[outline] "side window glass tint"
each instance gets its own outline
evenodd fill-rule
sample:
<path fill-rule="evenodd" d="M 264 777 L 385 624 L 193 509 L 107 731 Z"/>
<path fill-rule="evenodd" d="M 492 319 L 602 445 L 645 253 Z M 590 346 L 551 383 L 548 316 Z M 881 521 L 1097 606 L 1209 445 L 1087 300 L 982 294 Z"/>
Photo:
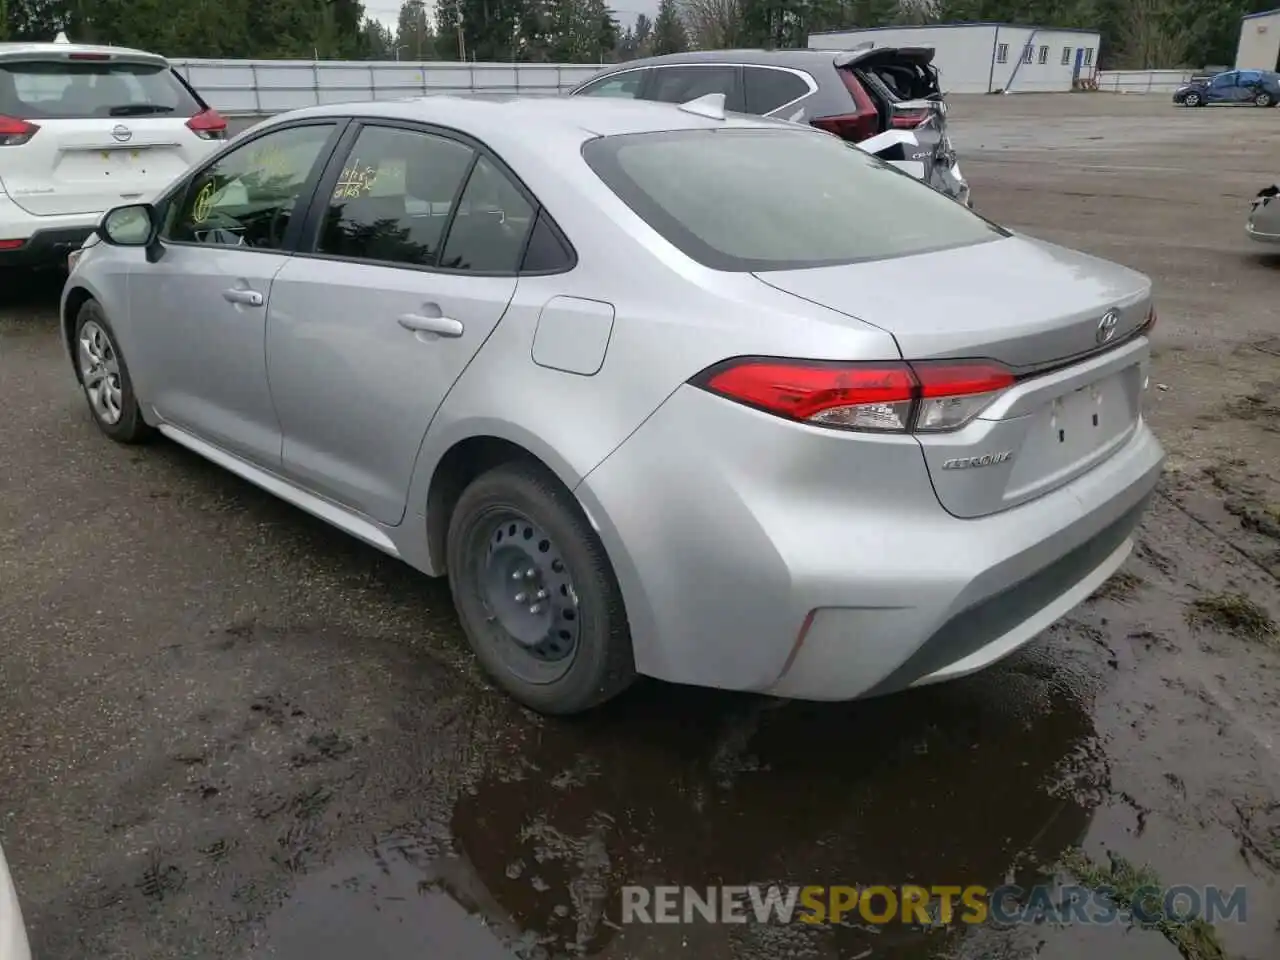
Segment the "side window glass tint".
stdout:
<path fill-rule="evenodd" d="M 539 214 L 526 248 L 521 268 L 521 272 L 549 272 L 569 269 L 573 264 L 573 254 L 564 243 L 545 212 Z"/>
<path fill-rule="evenodd" d="M 709 94 L 720 93 L 725 95 L 727 108 L 732 109 L 737 98 L 737 69 L 730 66 L 690 66 L 686 67 L 665 67 L 656 70 L 652 91 L 648 98 L 662 102 L 685 103 Z"/>
<path fill-rule="evenodd" d="M 435 266 L 452 207 L 473 160 L 474 150 L 458 141 L 417 131 L 369 125 L 361 131 L 335 183 L 316 251 L 335 256 L 421 266 Z"/>
<path fill-rule="evenodd" d="M 643 78 L 647 71 L 641 70 L 633 70 L 617 76 L 604 78 L 582 89 L 577 95 L 633 99 L 639 96 Z"/>
<path fill-rule="evenodd" d="M 763 115 L 775 110 L 804 96 L 810 91 L 805 81 L 795 74 L 780 70 L 748 67 L 744 69 L 746 105 L 747 113 Z"/>
<path fill-rule="evenodd" d="M 477 160 L 462 196 L 439 262 L 442 268 L 483 272 L 517 272 L 524 248 L 525 239 L 532 227 L 534 208 L 511 180 L 484 156 Z"/>
<path fill-rule="evenodd" d="M 325 124 L 291 128 L 267 134 L 229 153 L 191 180 L 180 202 L 174 202 L 166 219 L 165 238 L 176 242 L 236 246 L 270 250 L 282 249 L 286 231 L 297 207 L 300 195 L 333 130 L 333 125 Z"/>

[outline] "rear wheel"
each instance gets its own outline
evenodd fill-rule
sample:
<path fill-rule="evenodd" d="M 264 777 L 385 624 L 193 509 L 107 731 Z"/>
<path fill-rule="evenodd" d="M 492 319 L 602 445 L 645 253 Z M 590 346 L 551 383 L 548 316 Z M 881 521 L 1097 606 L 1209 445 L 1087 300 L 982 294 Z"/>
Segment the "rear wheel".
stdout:
<path fill-rule="evenodd" d="M 99 428 L 112 439 L 122 443 L 133 444 L 143 442 L 153 435 L 153 429 L 143 420 L 125 360 L 119 349 L 114 332 L 100 305 L 93 299 L 82 305 L 77 315 L 74 346 L 78 374 L 91 412 Z"/>
<path fill-rule="evenodd" d="M 1195 93 L 1188 93 L 1185 97 L 1183 103 L 1188 107 L 1197 107 L 1201 105 L 1201 99 L 1199 95 Z"/>
<path fill-rule="evenodd" d="M 530 463 L 506 463 L 480 476 L 462 493 L 450 519 L 447 542 L 447 559 L 452 593 L 462 624 L 475 653 L 491 676 L 516 699 L 537 711 L 550 714 L 575 714 L 604 702 L 623 691 L 635 677 L 630 635 L 621 593 L 602 544 L 569 491 L 545 469 Z"/>
<path fill-rule="evenodd" d="M 1272 106 L 1274 101 L 1271 95 L 1264 91 L 1257 94 L 1254 100 L 1256 106 L 1261 107 L 1268 107 Z"/>

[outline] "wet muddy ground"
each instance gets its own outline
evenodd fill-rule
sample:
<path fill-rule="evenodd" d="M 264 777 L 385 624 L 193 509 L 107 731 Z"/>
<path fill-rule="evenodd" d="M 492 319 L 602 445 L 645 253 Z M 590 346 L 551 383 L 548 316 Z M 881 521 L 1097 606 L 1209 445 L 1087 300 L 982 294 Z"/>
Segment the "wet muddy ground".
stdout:
<path fill-rule="evenodd" d="M 715 958 L 1268 958 L 1280 955 L 1280 616 L 1280 256 L 1267 257 L 1242 234 L 1247 198 L 1279 176 L 1280 110 L 1174 110 L 1163 98 L 1084 96 L 956 98 L 953 130 L 981 210 L 1008 225 L 1130 264 L 1154 276 L 1161 304 L 1148 414 L 1170 451 L 1168 472 L 1125 573 L 1020 654 L 975 678 L 877 701 L 844 705 L 787 704 L 647 683 L 589 719 L 548 722 L 517 708 L 482 681 L 458 634 L 446 590 L 169 444 L 126 450 L 98 435 L 73 387 L 55 335 L 56 285 L 7 279 L 0 302 L 0 839 L 17 879 L 37 958 L 483 959 L 487 957 Z M 1164 885 L 1247 887 L 1247 920 L 1204 929 L 1045 924 L 1014 928 L 619 925 L 622 884 L 985 884 L 1050 877 L 1098 882 L 1137 866 Z"/>

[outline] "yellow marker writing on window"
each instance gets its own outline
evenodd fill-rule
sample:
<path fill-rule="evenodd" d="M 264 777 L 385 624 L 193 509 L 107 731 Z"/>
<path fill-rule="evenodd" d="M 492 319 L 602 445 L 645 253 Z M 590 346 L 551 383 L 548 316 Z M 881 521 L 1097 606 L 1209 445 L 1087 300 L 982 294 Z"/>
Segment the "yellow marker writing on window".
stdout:
<path fill-rule="evenodd" d="M 344 168 L 334 191 L 333 200 L 354 199 L 370 193 L 377 178 L 377 174 L 373 167 L 368 165 L 362 166 L 358 158 Z"/>
<path fill-rule="evenodd" d="M 197 195 L 192 208 L 192 218 L 195 223 L 201 223 L 207 220 L 213 211 L 216 191 L 214 181 L 209 181 L 202 187 Z"/>

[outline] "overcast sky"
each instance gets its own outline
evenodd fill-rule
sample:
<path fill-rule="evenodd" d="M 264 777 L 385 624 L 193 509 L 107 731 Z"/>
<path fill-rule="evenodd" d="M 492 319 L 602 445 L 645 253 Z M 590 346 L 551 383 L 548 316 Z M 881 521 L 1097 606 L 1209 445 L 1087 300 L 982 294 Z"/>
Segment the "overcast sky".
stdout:
<path fill-rule="evenodd" d="M 638 14 L 643 12 L 652 19 L 656 14 L 658 0 L 622 0 L 622 5 L 610 5 L 617 19 L 624 28 L 633 25 Z M 397 0 L 365 0 L 366 15 L 378 19 L 391 29 L 395 29 L 398 19 L 400 4 Z"/>

